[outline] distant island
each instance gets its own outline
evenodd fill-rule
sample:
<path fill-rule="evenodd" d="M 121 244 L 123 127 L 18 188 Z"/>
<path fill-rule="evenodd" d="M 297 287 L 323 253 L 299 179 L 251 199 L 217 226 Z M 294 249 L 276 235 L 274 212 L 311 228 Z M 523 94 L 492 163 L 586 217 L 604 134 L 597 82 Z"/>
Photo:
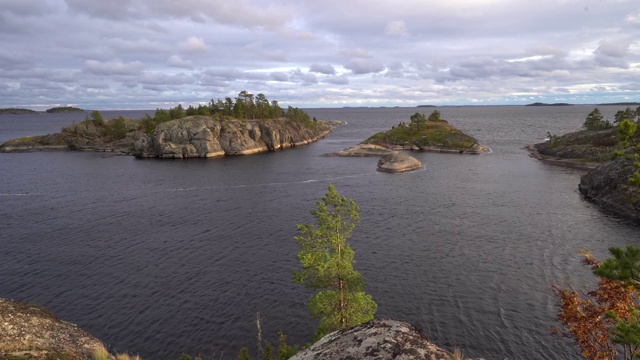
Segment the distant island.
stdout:
<path fill-rule="evenodd" d="M 20 108 L 1 108 L 0 111 L 0 115 L 10 115 L 25 114 L 29 114 L 36 113 L 38 112 L 30 109 Z"/>
<path fill-rule="evenodd" d="M 84 112 L 85 110 L 79 108 L 67 106 L 65 107 L 57 107 L 51 108 L 46 110 L 46 113 L 65 113 L 80 112 Z"/>
<path fill-rule="evenodd" d="M 640 102 L 620 102 L 616 103 L 602 103 L 597 105 L 602 106 L 611 105 L 622 106 L 627 106 L 636 105 L 640 105 Z"/>
<path fill-rule="evenodd" d="M 419 105 L 416 107 L 421 108 L 426 108 L 437 107 L 434 105 Z"/>
<path fill-rule="evenodd" d="M 29 114 L 44 113 L 37 111 L 33 110 L 24 108 L 0 108 L 0 115 L 10 115 Z M 65 113 L 80 112 L 84 112 L 85 110 L 78 108 L 68 106 L 64 107 L 55 107 L 48 109 L 43 112 L 50 113 Z"/>
<path fill-rule="evenodd" d="M 527 106 L 573 106 L 573 104 L 565 103 L 549 103 L 535 102 L 535 103 L 524 105 Z"/>

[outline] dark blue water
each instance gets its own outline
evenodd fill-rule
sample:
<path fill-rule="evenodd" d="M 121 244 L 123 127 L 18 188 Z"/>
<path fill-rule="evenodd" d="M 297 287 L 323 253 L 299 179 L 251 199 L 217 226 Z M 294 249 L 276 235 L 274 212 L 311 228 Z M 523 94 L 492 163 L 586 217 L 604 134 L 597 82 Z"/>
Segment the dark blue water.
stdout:
<path fill-rule="evenodd" d="M 348 121 L 329 137 L 307 147 L 280 152 L 229 158 L 176 160 L 139 160 L 96 153 L 64 152 L 0 154 L 0 296 L 44 304 L 61 318 L 78 324 L 118 351 L 140 354 L 146 359 L 177 359 L 181 352 L 200 353 L 210 358 L 233 358 L 241 346 L 255 346 L 255 313 L 262 314 L 264 334 L 274 342 L 278 330 L 285 331 L 293 342 L 307 343 L 316 328 L 304 304 L 311 293 L 290 282 L 290 271 L 296 267 L 295 224 L 311 221 L 310 211 L 332 181 L 341 194 L 354 199 L 361 208 L 361 221 L 350 240 L 356 252 L 356 267 L 366 280 L 367 288 L 379 305 L 378 315 L 411 322 L 423 330 L 432 341 L 450 350 L 458 347 L 466 355 L 495 359 L 541 359 L 580 358 L 569 341 L 549 334 L 558 307 L 550 287 L 554 284 L 579 288 L 594 283 L 589 271 L 580 264 L 579 249 L 588 249 L 603 259 L 609 246 L 638 245 L 638 225 L 607 214 L 582 198 L 576 189 L 582 171 L 547 165 L 529 157 L 522 146 L 543 140 L 547 132 L 558 134 L 578 129 L 593 107 L 441 107 L 442 117 L 494 150 L 481 156 L 428 153 L 411 153 L 425 164 L 421 171 L 403 174 L 376 173 L 376 158 L 333 158 L 320 156 L 353 145 L 378 131 L 392 127 L 419 109 L 411 108 L 361 109 L 311 109 L 308 113 L 321 119 Z M 83 119 L 86 114 L 0 116 L 0 140 L 58 131 L 61 127 Z M 610 119 L 618 108 L 609 106 L 603 111 Z M 145 112 L 126 112 L 125 116 L 140 118 Z"/>

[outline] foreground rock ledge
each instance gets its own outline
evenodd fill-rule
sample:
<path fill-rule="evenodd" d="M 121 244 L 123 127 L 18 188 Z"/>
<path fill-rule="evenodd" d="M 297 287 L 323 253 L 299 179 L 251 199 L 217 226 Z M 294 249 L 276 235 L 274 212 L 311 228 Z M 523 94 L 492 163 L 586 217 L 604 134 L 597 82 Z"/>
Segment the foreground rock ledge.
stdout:
<path fill-rule="evenodd" d="M 382 172 L 397 173 L 406 172 L 422 168 L 422 163 L 418 160 L 410 156 L 395 150 L 389 149 L 381 146 L 369 144 L 360 144 L 335 153 L 327 154 L 327 156 L 354 157 L 368 157 L 373 156 L 382 158 L 378 162 L 377 170 Z"/>
<path fill-rule="evenodd" d="M 408 359 L 450 360 L 454 359 L 454 355 L 442 349 L 425 339 L 416 328 L 409 324 L 398 321 L 386 319 L 376 319 L 343 331 L 337 331 L 327 335 L 308 348 L 295 355 L 291 360 L 304 360 L 369 359 L 384 360 L 399 359 Z"/>
<path fill-rule="evenodd" d="M 101 342 L 74 324 L 58 319 L 47 309 L 39 305 L 5 299 L 0 298 L 0 359 L 91 359 L 94 352 L 105 348 Z"/>

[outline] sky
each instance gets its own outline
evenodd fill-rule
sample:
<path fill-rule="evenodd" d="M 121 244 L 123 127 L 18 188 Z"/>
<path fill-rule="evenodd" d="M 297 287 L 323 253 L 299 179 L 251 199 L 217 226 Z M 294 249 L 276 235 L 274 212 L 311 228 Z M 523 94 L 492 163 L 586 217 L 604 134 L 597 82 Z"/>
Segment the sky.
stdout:
<path fill-rule="evenodd" d="M 0 0 L 0 107 L 20 107 L 41 110 L 56 106 L 75 106 L 87 109 L 152 109 L 206 103 L 213 98 L 236 97 L 242 89 L 295 107 L 456 105 L 513 105 L 537 102 L 593 103 L 640 101 L 640 0 L 627 0 L 273 0 Z"/>

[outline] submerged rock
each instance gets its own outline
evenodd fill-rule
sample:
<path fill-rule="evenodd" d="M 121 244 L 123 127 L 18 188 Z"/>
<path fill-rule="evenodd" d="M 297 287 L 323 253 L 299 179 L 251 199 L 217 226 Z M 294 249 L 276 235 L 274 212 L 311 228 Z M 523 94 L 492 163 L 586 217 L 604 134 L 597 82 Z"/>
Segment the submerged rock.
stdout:
<path fill-rule="evenodd" d="M 47 309 L 39 305 L 5 299 L 0 298 L 0 359 L 91 359 L 94 352 L 104 349 L 104 345 L 98 340 L 74 324 L 58 319 Z"/>
<path fill-rule="evenodd" d="M 442 349 L 430 342 L 412 325 L 398 321 L 386 319 L 376 319 L 343 331 L 337 331 L 327 335 L 311 346 L 292 357 L 291 360 L 322 360 L 352 359 L 377 360 L 406 359 L 453 360 L 455 355 Z"/>

